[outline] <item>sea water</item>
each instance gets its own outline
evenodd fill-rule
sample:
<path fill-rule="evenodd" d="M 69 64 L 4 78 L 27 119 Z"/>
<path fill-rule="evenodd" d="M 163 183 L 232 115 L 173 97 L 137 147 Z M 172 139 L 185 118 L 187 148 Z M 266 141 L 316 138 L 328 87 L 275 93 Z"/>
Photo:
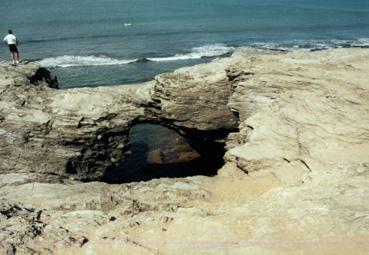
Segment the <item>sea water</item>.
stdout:
<path fill-rule="evenodd" d="M 28 0 L 0 0 L 0 31 L 5 35 L 8 28 L 13 29 L 20 42 L 21 58 L 40 60 L 42 65 L 57 73 L 62 88 L 133 83 L 152 79 L 157 74 L 185 66 L 208 61 L 215 57 L 231 53 L 237 47 L 243 46 L 287 50 L 305 49 L 316 50 L 334 47 L 369 47 L 369 0 L 363 0 L 188 0 Z M 3 47 L 0 53 L 1 60 L 9 59 L 7 47 Z"/>

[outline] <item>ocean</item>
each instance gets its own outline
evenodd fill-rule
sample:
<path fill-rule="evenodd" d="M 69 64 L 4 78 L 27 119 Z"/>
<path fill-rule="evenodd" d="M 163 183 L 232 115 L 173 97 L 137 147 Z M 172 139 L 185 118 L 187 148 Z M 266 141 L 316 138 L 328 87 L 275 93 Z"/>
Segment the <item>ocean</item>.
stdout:
<path fill-rule="evenodd" d="M 8 28 L 13 29 L 20 42 L 21 58 L 40 60 L 42 65 L 56 73 L 62 88 L 133 83 L 151 80 L 155 75 L 181 67 L 208 61 L 215 57 L 230 54 L 236 47 L 245 46 L 259 48 L 290 50 L 302 49 L 316 50 L 334 47 L 369 47 L 369 0 L 308 0 L 230 0 L 224 1 L 214 0 L 57 0 L 1 0 L 1 14 L 0 31 L 5 35 Z M 7 47 L 1 47 L 0 59 L 5 60 L 9 59 Z"/>
<path fill-rule="evenodd" d="M 15 0 L 1 0 L 1 11 L 0 32 L 5 35 L 10 27 L 18 37 L 22 59 L 39 60 L 42 66 L 46 67 L 57 75 L 61 88 L 88 87 L 136 83 L 151 80 L 155 75 L 182 67 L 209 61 L 216 57 L 230 54 L 238 47 L 247 47 L 282 50 L 317 50 L 342 47 L 369 47 L 369 0 L 215 0 Z M 168 165 L 162 168 L 151 168 L 146 159 L 151 151 L 162 151 L 175 157 L 178 135 L 169 130 L 159 126 L 145 124 L 136 126 L 131 130 L 130 139 L 132 143 L 131 152 L 121 166 L 107 173 L 106 181 L 115 183 L 144 180 L 166 176 L 177 177 L 199 174 L 212 175 L 204 171 L 203 164 L 209 169 L 209 162 L 195 161 Z M 7 47 L 1 47 L 0 60 L 9 60 L 9 55 Z"/>

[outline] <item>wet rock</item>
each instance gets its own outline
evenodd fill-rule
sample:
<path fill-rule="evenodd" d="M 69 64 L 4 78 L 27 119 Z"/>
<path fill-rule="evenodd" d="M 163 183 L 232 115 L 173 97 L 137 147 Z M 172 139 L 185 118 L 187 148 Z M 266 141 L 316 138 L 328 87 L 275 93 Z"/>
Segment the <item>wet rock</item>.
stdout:
<path fill-rule="evenodd" d="M 154 150 L 149 152 L 147 159 L 147 162 L 150 164 L 163 164 L 163 155 L 161 149 L 156 149 Z"/>

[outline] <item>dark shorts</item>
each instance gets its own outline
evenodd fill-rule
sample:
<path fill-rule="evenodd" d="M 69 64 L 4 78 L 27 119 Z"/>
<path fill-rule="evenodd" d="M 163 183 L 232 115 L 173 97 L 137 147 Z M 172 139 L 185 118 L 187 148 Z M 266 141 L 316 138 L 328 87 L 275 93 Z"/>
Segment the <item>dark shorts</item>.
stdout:
<path fill-rule="evenodd" d="M 14 53 L 18 53 L 18 50 L 16 45 L 14 44 L 10 44 L 9 46 L 8 44 L 10 52 Z"/>

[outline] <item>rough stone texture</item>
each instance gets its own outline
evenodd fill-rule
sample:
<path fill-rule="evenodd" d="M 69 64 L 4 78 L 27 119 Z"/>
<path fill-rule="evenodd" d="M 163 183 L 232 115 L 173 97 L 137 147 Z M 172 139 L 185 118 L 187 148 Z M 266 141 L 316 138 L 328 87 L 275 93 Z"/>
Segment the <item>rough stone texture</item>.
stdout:
<path fill-rule="evenodd" d="M 231 83 L 228 78 L 224 67 L 231 59 L 223 59 L 208 65 L 199 65 L 195 67 L 182 68 L 172 73 L 163 74 L 156 77 L 155 84 L 151 95 L 152 101 L 148 107 L 148 111 L 153 111 L 155 117 L 165 121 L 177 128 L 186 129 L 193 129 L 202 131 L 217 130 L 228 130 L 237 128 L 237 119 L 227 106 L 228 100 L 232 92 Z"/>
<path fill-rule="evenodd" d="M 176 71 L 178 75 L 195 73 L 191 77 L 202 77 L 203 83 L 190 82 L 199 89 L 214 82 L 231 89 L 229 100 L 225 101 L 235 114 L 228 114 L 223 105 L 218 107 L 221 116 L 239 116 L 239 131 L 228 135 L 225 158 L 226 163 L 217 176 L 154 180 L 149 182 L 114 185 L 99 183 L 82 183 L 66 179 L 61 183 L 45 183 L 44 174 L 6 170 L 0 177 L 0 254 L 241 254 L 368 254 L 369 250 L 369 139 L 369 51 L 364 49 L 345 49 L 316 52 L 281 53 L 241 49 L 230 58 Z M 42 97 L 57 116 L 81 112 L 91 118 L 90 112 L 105 112 L 122 102 L 134 102 L 134 111 L 138 111 L 139 120 L 148 119 L 173 125 L 180 130 L 192 129 L 200 118 L 197 112 L 192 115 L 183 110 L 186 105 L 179 99 L 178 116 L 188 115 L 176 122 L 176 105 L 171 102 L 181 93 L 167 91 L 168 98 L 157 100 L 160 86 L 178 88 L 173 74 L 158 76 L 156 82 L 137 88 L 116 87 L 112 88 L 81 89 L 59 92 L 44 88 L 36 93 L 48 93 Z M 234 126 L 205 116 L 201 130 L 216 128 L 232 130 Z M 114 127 L 117 118 L 105 119 L 106 131 Z M 22 109 L 14 103 L 2 117 Z M 69 129 L 64 127 L 63 133 L 69 130 L 76 132 L 75 137 L 87 135 L 74 127 Z M 199 74 L 207 69 L 212 74 L 221 74 L 218 79 Z M 83 96 L 87 105 L 95 108 L 80 109 Z M 0 104 L 4 102 L 3 97 L 10 91 L 2 94 Z M 12 143 L 2 146 L 1 152 Z M 107 109 L 99 111 L 106 103 Z M 212 111 L 204 107 L 206 114 Z M 14 150 L 20 150 L 15 142 Z M 96 91 L 105 95 L 100 98 Z M 4 131 L 4 120 L 0 125 Z M 167 83 L 163 77 L 170 77 Z M 224 80 L 224 73 L 229 81 Z"/>
<path fill-rule="evenodd" d="M 36 64 L 29 64 L 13 67 L 2 64 L 1 67 L 7 72 L 1 73 L 9 76 L 0 78 L 3 90 L 0 95 L 0 134 L 1 157 L 0 168 L 2 172 L 41 172 L 46 174 L 73 175 L 80 179 L 92 179 L 100 177 L 108 167 L 120 161 L 127 143 L 127 134 L 131 122 L 143 113 L 143 109 L 132 104 L 131 99 L 140 100 L 139 88 L 135 87 L 135 93 L 128 93 L 131 87 L 127 86 L 87 89 L 54 90 L 46 86 L 31 86 L 32 77 L 39 75 L 40 70 Z M 20 86 L 16 86 L 20 79 L 24 83 Z"/>
<path fill-rule="evenodd" d="M 369 109 L 369 97 L 368 50 L 335 50 L 311 53 L 299 52 L 287 54 L 263 54 L 263 56 L 242 58 L 240 64 L 236 64 L 229 68 L 229 72 L 238 75 L 233 84 L 235 91 L 230 99 L 229 106 L 240 114 L 240 132 L 230 137 L 226 159 L 239 165 L 242 170 L 249 172 L 268 169 L 277 172 L 276 168 L 288 169 L 290 164 L 306 173 L 324 171 L 329 167 L 336 167 L 355 163 L 359 164 L 367 163 L 369 148 L 369 129 L 367 116 Z M 252 55 L 247 50 L 239 55 Z"/>
<path fill-rule="evenodd" d="M 157 77 L 155 81 L 139 85 L 57 90 L 51 89 L 47 86 L 30 86 L 31 77 L 39 77 L 43 72 L 33 63 L 10 68 L 7 64 L 0 64 L 4 70 L 2 74 L 12 77 L 6 79 L 0 77 L 0 81 L 10 85 L 0 95 L 0 131 L 2 135 L 0 141 L 2 159 L 0 166 L 1 172 L 41 172 L 45 174 L 61 175 L 86 180 L 100 179 L 106 170 L 122 161 L 123 155 L 128 145 L 128 131 L 134 124 L 146 122 L 158 123 L 169 127 L 192 139 L 196 140 L 200 151 L 208 141 L 212 142 L 225 141 L 228 133 L 237 127 L 237 119 L 227 105 L 228 99 L 231 94 L 231 83 L 227 80 L 226 71 L 218 68 L 213 71 L 204 64 L 197 72 L 191 72 L 185 68 L 172 74 L 164 74 Z M 24 82 L 22 86 L 14 86 L 20 80 Z"/>

